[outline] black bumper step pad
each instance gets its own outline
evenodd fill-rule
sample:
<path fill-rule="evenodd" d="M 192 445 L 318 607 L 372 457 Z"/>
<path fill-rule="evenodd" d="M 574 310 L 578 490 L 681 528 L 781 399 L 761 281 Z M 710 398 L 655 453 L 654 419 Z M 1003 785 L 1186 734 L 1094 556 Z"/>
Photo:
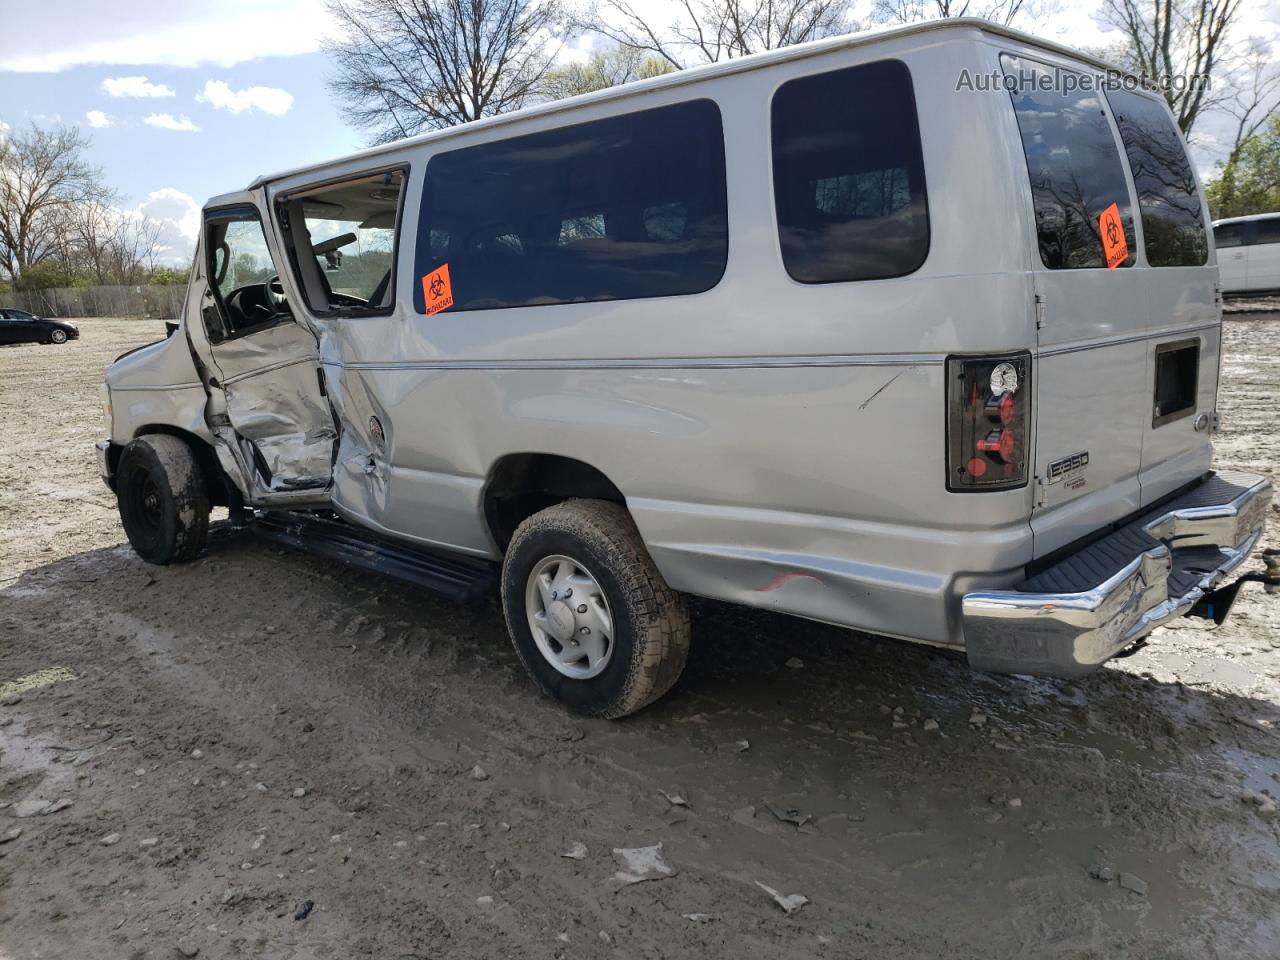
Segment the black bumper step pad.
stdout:
<path fill-rule="evenodd" d="M 1175 510 L 1216 506 L 1230 503 L 1253 486 L 1259 478 L 1250 474 L 1226 471 L 1212 475 L 1189 491 L 1144 513 L 1128 524 L 1075 552 L 1011 589 L 1023 593 L 1081 593 L 1095 588 L 1117 573 L 1142 553 L 1161 544 L 1143 528 L 1155 518 Z M 1172 552 L 1173 568 L 1169 581 L 1170 595 L 1180 595 L 1197 582 L 1201 571 L 1215 567 L 1221 562 L 1221 552 L 1213 547 L 1178 548 Z"/>

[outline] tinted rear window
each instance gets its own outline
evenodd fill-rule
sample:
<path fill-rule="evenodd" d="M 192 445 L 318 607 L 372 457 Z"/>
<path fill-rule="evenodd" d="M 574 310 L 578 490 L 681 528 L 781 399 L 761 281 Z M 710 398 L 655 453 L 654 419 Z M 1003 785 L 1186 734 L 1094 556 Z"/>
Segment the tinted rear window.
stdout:
<path fill-rule="evenodd" d="M 1056 82 L 1053 67 L 1005 53 L 1000 57 L 1005 74 L 1011 80 L 1011 95 L 1025 153 L 1033 197 L 1040 255 L 1045 266 L 1054 269 L 1106 267 L 1098 217 L 1114 202 L 1118 206 L 1130 254 L 1121 266 L 1130 266 L 1134 261 L 1135 245 L 1132 209 L 1122 163 L 1100 90 L 1070 89 L 1060 79 L 1071 71 L 1059 70 Z"/>
<path fill-rule="evenodd" d="M 791 277 L 806 284 L 899 277 L 920 268 L 929 250 L 929 227 L 922 154 L 912 83 L 906 65 L 899 61 L 885 61 L 791 80 L 780 87 L 772 101 L 772 141 L 776 214 L 784 263 Z"/>
<path fill-rule="evenodd" d="M 723 135 L 718 107 L 710 100 L 697 100 L 435 155 L 428 163 L 415 257 L 419 278 L 448 264 L 455 311 L 693 294 L 714 287 L 725 270 L 728 244 Z M 425 312 L 422 288 L 415 284 L 416 310 Z"/>
<path fill-rule="evenodd" d="M 1147 261 L 1154 266 L 1203 265 L 1207 260 L 1207 237 L 1196 179 L 1177 129 L 1163 104 L 1130 91 L 1114 90 L 1107 93 L 1124 144 L 1137 193 L 1142 218 Z"/>

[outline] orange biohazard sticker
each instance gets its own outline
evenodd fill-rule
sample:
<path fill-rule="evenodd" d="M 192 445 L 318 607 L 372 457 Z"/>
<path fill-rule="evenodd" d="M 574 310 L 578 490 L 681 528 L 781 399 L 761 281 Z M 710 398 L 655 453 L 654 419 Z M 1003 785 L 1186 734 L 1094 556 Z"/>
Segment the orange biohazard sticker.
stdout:
<path fill-rule="evenodd" d="M 1100 235 L 1107 267 L 1113 270 L 1125 262 L 1130 254 L 1117 203 L 1113 203 L 1098 217 Z"/>
<path fill-rule="evenodd" d="M 454 303 L 448 264 L 444 264 L 422 277 L 422 285 L 424 296 L 425 311 L 426 315 L 432 315 L 451 307 Z"/>

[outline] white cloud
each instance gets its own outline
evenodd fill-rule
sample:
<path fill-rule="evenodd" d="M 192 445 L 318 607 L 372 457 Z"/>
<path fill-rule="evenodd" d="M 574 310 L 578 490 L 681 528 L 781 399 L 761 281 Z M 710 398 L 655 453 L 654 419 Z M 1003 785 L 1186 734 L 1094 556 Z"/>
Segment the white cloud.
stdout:
<path fill-rule="evenodd" d="M 288 91 L 278 88 L 259 86 L 252 86 L 239 90 L 233 90 L 226 82 L 218 80 L 208 80 L 201 93 L 196 96 L 196 101 L 208 103 L 216 109 L 225 109 L 235 114 L 254 109 L 276 116 L 282 116 L 291 109 L 294 98 Z"/>
<path fill-rule="evenodd" d="M 171 97 L 176 95 L 174 90 L 167 85 L 152 83 L 146 76 L 106 77 L 101 85 L 103 91 L 112 97 L 137 97 L 146 98 Z"/>
<path fill-rule="evenodd" d="M 176 265 L 188 265 L 193 254 L 201 220 L 201 207 L 191 196 L 173 187 L 165 187 L 153 192 L 129 214 L 159 225 L 157 260 Z"/>
<path fill-rule="evenodd" d="M 164 83 L 153 83 L 145 77 L 109 77 L 102 81 L 102 92 L 109 96 L 118 97 L 168 97 L 177 96 L 172 87 Z"/>
<path fill-rule="evenodd" d="M 100 110 L 91 110 L 86 112 L 86 121 L 91 128 L 105 128 L 117 126 L 118 122 L 115 118 Z"/>
<path fill-rule="evenodd" d="M 176 117 L 168 113 L 153 113 L 144 118 L 143 122 L 148 125 L 164 129 L 179 131 L 197 132 L 201 129 L 193 123 L 187 116 Z"/>
<path fill-rule="evenodd" d="M 105 4 L 98 0 L 58 0 L 56 16 L 50 16 L 50 5 L 2 1 L 4 30 L 0 30 L 0 69 L 24 72 L 55 72 L 87 64 L 191 66 L 210 63 L 225 67 L 263 57 L 309 53 L 318 49 L 323 36 L 332 29 L 332 20 L 316 0 L 182 0 L 132 0 L 127 4 Z"/>

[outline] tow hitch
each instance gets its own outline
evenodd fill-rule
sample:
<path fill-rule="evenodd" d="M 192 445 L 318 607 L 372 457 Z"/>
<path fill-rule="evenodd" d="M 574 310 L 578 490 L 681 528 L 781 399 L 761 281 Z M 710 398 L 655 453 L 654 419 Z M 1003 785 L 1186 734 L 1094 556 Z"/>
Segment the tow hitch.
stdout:
<path fill-rule="evenodd" d="M 1240 590 L 1245 583 L 1252 582 L 1262 583 L 1267 594 L 1280 594 L 1280 549 L 1270 548 L 1263 551 L 1262 558 L 1265 569 L 1244 574 L 1233 582 L 1204 595 L 1186 615 L 1211 620 L 1219 627 L 1228 617 Z"/>

